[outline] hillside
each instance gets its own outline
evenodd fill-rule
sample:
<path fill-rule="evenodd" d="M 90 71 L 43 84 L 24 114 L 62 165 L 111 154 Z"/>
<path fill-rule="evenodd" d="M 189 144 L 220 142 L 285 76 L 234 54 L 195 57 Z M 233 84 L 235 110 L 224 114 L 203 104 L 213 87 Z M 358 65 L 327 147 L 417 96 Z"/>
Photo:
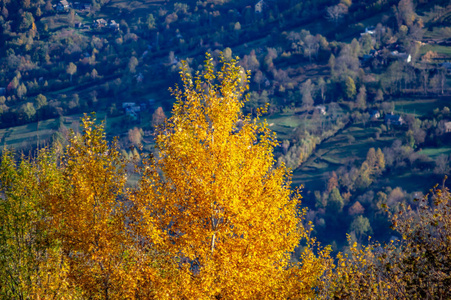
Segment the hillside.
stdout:
<path fill-rule="evenodd" d="M 315 236 L 339 250 L 347 245 L 345 233 L 349 232 L 354 240 L 364 242 L 369 234 L 380 240 L 389 240 L 392 236 L 382 205 L 388 204 L 394 211 L 400 202 L 416 205 L 414 199 L 424 195 L 450 171 L 451 137 L 451 75 L 450 25 L 451 7 L 447 1 L 389 1 L 328 1 L 223 1 L 217 0 L 172 2 L 147 0 L 137 1 L 112 0 L 78 1 L 0 1 L 0 21 L 0 105 L 0 137 L 2 145 L 30 152 L 55 141 L 65 145 L 70 129 L 78 130 L 79 119 L 83 113 L 97 112 L 98 119 L 105 120 L 107 137 L 118 136 L 123 155 L 130 158 L 137 154 L 136 146 L 143 145 L 141 156 L 153 151 L 153 128 L 169 116 L 174 101 L 167 89 L 180 80 L 178 74 L 182 59 L 187 61 L 192 72 L 201 70 L 205 53 L 210 52 L 216 61 L 221 50 L 227 58 L 239 56 L 241 68 L 251 71 L 251 84 L 244 112 L 253 116 L 259 106 L 269 105 L 265 118 L 280 142 L 275 154 L 278 165 L 284 163 L 293 170 L 293 187 L 303 186 L 303 205 L 310 207 L 307 219 L 315 224 Z M 355 222 L 361 215 L 371 224 L 366 227 Z M 138 180 L 137 174 L 130 174 L 130 185 Z"/>

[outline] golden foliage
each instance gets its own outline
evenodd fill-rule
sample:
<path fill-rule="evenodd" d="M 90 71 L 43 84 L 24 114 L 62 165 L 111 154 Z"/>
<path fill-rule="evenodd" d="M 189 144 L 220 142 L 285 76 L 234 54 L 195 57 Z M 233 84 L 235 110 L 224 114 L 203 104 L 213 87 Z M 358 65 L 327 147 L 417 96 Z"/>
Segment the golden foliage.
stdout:
<path fill-rule="evenodd" d="M 133 277 L 135 267 L 132 257 L 133 244 L 126 225 L 126 216 L 125 185 L 126 181 L 125 170 L 125 162 L 122 161 L 115 140 L 110 147 L 105 138 L 105 134 L 102 125 L 95 125 L 94 120 L 89 117 L 85 116 L 82 126 L 84 133 L 80 136 L 73 133 L 65 152 L 61 157 L 58 164 L 53 164 L 54 170 L 44 174 L 41 185 L 45 194 L 46 208 L 52 215 L 51 224 L 55 238 L 61 241 L 65 257 L 70 266 L 69 275 L 70 282 L 75 286 L 82 288 L 84 297 L 92 299 L 122 299 L 133 294 L 136 288 L 136 281 Z M 50 177 L 55 173 L 59 177 Z"/>
<path fill-rule="evenodd" d="M 314 288 L 327 266 L 330 249 L 323 249 L 316 256 L 313 249 L 314 241 L 309 236 L 311 224 L 304 228 L 301 221 L 305 211 L 299 209 L 301 195 L 290 190 L 290 174 L 284 165 L 276 167 L 273 157 L 273 149 L 277 141 L 265 122 L 242 115 L 243 94 L 248 88 L 248 75 L 243 73 L 235 60 L 221 60 L 220 70 L 215 73 L 213 60 L 208 55 L 203 72 L 192 79 L 185 64 L 181 74 L 184 87 L 171 90 L 177 100 L 171 118 L 159 127 L 156 139 L 158 154 L 142 162 L 142 177 L 137 188 L 126 190 L 126 163 L 120 153 L 114 140 L 110 145 L 106 140 L 103 125 L 96 125 L 95 119 L 85 116 L 82 122 L 83 134 L 71 134 L 67 148 L 42 149 L 34 160 L 22 158 L 18 165 L 10 152 L 4 152 L 0 172 L 2 198 L 0 205 L 0 297 L 11 299 L 302 299 L 314 297 Z M 292 253 L 301 240 L 307 241 L 300 257 L 293 260 Z"/>
<path fill-rule="evenodd" d="M 304 297 L 312 293 L 312 287 L 322 266 L 309 248 L 305 251 L 302 264 L 298 266 L 290 264 L 290 254 L 307 232 L 300 223 L 301 214 L 296 213 L 301 196 L 290 191 L 290 174 L 284 166 L 276 168 L 273 157 L 273 148 L 277 143 L 275 136 L 268 128 L 266 123 L 240 114 L 243 106 L 242 96 L 248 87 L 248 81 L 235 60 L 227 61 L 222 57 L 220 70 L 215 73 L 213 60 L 207 55 L 203 73 L 191 77 L 185 64 L 181 72 L 182 88 L 177 87 L 171 91 L 177 100 L 170 118 L 159 132 L 156 141 L 159 156 L 149 160 L 144 167 L 144 173 L 138 189 L 132 199 L 141 215 L 138 231 L 172 259 L 165 260 L 172 272 L 166 275 L 173 284 L 155 291 L 157 298 L 209 299 L 215 297 L 223 299 L 283 299 L 289 297 Z"/>
<path fill-rule="evenodd" d="M 68 265 L 63 258 L 60 242 L 51 239 L 48 222 L 50 215 L 43 208 L 43 196 L 40 190 L 40 183 L 38 178 L 39 166 L 35 161 L 30 161 L 23 156 L 18 164 L 11 151 L 4 150 L 0 167 L 0 179 L 2 195 L 0 202 L 0 299 L 35 299 L 42 298 L 44 294 L 46 298 L 60 297 L 64 295 L 76 296 L 75 292 L 70 290 L 67 278 Z"/>

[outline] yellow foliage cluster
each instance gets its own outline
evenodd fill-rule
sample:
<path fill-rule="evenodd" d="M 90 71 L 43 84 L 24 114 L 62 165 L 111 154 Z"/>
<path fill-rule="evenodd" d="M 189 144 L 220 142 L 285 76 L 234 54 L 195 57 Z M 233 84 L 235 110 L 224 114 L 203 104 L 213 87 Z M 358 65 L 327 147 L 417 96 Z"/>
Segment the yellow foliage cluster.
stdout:
<path fill-rule="evenodd" d="M 275 137 L 265 124 L 241 115 L 242 102 L 241 97 L 247 86 L 235 61 L 222 61 L 222 68 L 215 74 L 212 59 L 207 57 L 205 73 L 192 78 L 185 65 L 181 73 L 183 89 L 176 87 L 172 92 L 177 100 L 172 115 L 156 139 L 159 157 L 146 162 L 143 179 L 132 199 L 141 213 L 152 206 L 152 215 L 143 214 L 142 220 L 145 225 L 152 224 L 159 233 L 161 242 L 159 247 L 178 261 L 179 267 L 173 279 L 180 283 L 170 298 L 199 298 L 224 297 L 228 299 L 277 298 L 287 293 L 285 281 L 291 274 L 289 263 L 290 255 L 305 232 L 300 223 L 296 210 L 300 198 L 298 194 L 291 197 L 289 174 L 284 167 L 274 168 L 273 149 L 276 143 Z"/>
<path fill-rule="evenodd" d="M 276 167 L 273 157 L 273 149 L 277 141 L 265 122 L 242 115 L 243 94 L 248 88 L 248 75 L 243 74 L 236 60 L 221 59 L 219 71 L 215 72 L 213 60 L 208 55 L 203 72 L 193 79 L 185 65 L 181 72 L 183 87 L 171 90 L 177 100 L 170 119 L 159 130 L 156 140 L 158 154 L 141 162 L 142 177 L 136 188 L 126 188 L 126 163 L 114 141 L 110 146 L 106 141 L 103 126 L 95 124 L 95 119 L 84 116 L 81 135 L 73 134 L 66 149 L 62 151 L 43 149 L 34 160 L 24 159 L 18 167 L 11 153 L 5 152 L 2 162 L 1 179 L 4 194 L 0 215 L 21 218 L 20 228 L 2 229 L 2 239 L 10 244 L 1 247 L 0 294 L 8 298 L 115 299 L 299 299 L 313 297 L 317 281 L 324 270 L 324 260 L 313 253 L 308 233 L 301 222 L 304 211 L 299 211 L 300 193 L 290 191 L 290 173 L 284 166 Z M 301 239 L 308 241 L 299 263 L 293 263 L 290 257 Z M 27 252 L 26 260 L 16 258 L 27 243 L 35 247 Z M 16 219 L 1 219 L 1 227 L 18 224 Z M 26 237 L 17 238 L 17 230 L 26 232 Z"/>

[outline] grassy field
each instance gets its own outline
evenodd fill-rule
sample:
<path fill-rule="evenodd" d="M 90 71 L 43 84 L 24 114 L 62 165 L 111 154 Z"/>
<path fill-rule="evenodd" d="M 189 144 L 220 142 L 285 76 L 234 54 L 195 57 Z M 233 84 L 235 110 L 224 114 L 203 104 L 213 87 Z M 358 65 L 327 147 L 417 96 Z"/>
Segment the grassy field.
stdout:
<path fill-rule="evenodd" d="M 432 39 L 437 40 L 450 38 L 451 36 L 451 30 L 446 29 L 448 28 L 442 29 L 445 27 L 433 27 L 432 30 L 427 30 L 424 35 L 423 37 L 427 39 Z"/>
<path fill-rule="evenodd" d="M 52 135 L 58 130 L 59 124 L 59 119 L 49 119 L 44 121 L 39 121 L 39 131 L 38 128 L 38 123 L 36 122 L 25 125 L 12 127 L 5 129 L 0 129 L 0 138 L 1 146 L 20 150 L 36 146 L 38 143 L 42 146 L 50 144 Z M 67 129 L 71 129 L 77 132 L 80 130 L 80 125 L 83 114 L 75 114 L 77 115 L 65 116 L 63 118 L 63 124 Z M 107 118 L 106 125 L 106 131 L 107 135 L 112 137 L 118 134 L 115 126 L 122 121 L 123 116 L 120 116 L 112 118 Z M 97 113 L 96 117 L 99 122 L 105 119 L 105 113 Z"/>
<path fill-rule="evenodd" d="M 40 143 L 44 142 L 50 139 L 51 135 L 55 132 L 58 124 L 56 119 L 50 119 L 45 121 L 39 122 L 39 129 L 38 131 L 37 123 L 33 123 L 21 126 L 12 127 L 5 129 L 0 129 L 0 139 L 2 147 L 7 147 L 17 149 L 22 149 L 27 148 L 33 145 L 34 147 L 38 142 L 38 138 Z"/>
<path fill-rule="evenodd" d="M 434 159 L 440 155 L 443 154 L 447 155 L 451 155 L 451 147 L 444 147 L 440 148 L 432 148 L 422 149 L 420 153 L 428 156 L 432 159 Z"/>
<path fill-rule="evenodd" d="M 420 172 L 405 172 L 401 174 L 392 175 L 388 177 L 381 178 L 377 183 L 375 187 L 376 189 L 380 188 L 389 187 L 393 188 L 400 187 L 408 193 L 417 192 L 427 193 L 434 185 L 443 181 L 443 177 L 434 174 L 427 170 Z"/>
<path fill-rule="evenodd" d="M 305 126 L 305 121 L 299 116 L 294 114 L 290 112 L 290 113 L 275 114 L 271 116 L 264 118 L 269 125 L 270 129 L 277 133 L 277 136 L 280 141 L 287 139 L 289 139 L 293 136 L 293 132 L 299 127 Z"/>
<path fill-rule="evenodd" d="M 356 160 L 357 165 L 363 162 L 370 147 L 381 148 L 389 146 L 395 138 L 382 136 L 375 141 L 375 134 L 378 130 L 377 127 L 369 127 L 365 128 L 362 126 L 352 126 L 345 129 L 335 136 L 328 139 L 318 146 L 315 152 L 309 159 L 293 172 L 293 186 L 304 185 L 308 191 L 322 190 L 328 178 L 329 173 L 336 170 L 341 166 L 345 165 L 350 161 Z"/>
<path fill-rule="evenodd" d="M 331 172 L 348 163 L 354 161 L 355 166 L 359 167 L 366 157 L 367 152 L 371 147 L 378 148 L 390 147 L 393 142 L 398 138 L 400 133 L 386 134 L 376 140 L 375 136 L 379 126 L 365 128 L 361 126 L 352 126 L 345 129 L 338 134 L 326 140 L 319 146 L 311 157 L 297 169 L 293 173 L 293 186 L 299 186 L 303 185 L 307 194 L 317 190 L 323 190 Z M 425 192 L 435 184 L 442 182 L 443 178 L 433 173 L 429 168 L 428 170 L 405 170 L 400 174 L 395 172 L 378 179 L 375 188 L 381 188 L 389 186 L 393 188 L 397 187 L 401 187 L 408 192 L 413 192 L 420 191 Z M 432 160 L 441 154 L 451 155 L 451 145 L 446 145 L 440 148 L 424 148 L 418 153 L 426 155 Z"/>
<path fill-rule="evenodd" d="M 450 106 L 450 99 L 445 98 L 419 99 L 405 98 L 401 98 L 395 102 L 395 112 L 403 114 L 412 114 L 416 117 L 432 117 L 434 109 L 438 108 L 441 110 L 445 106 Z"/>
<path fill-rule="evenodd" d="M 447 46 L 440 45 L 434 44 L 429 44 L 422 46 L 420 49 L 420 55 L 423 55 L 429 51 L 435 52 L 438 54 L 443 56 L 447 58 L 451 58 L 451 47 Z"/>
<path fill-rule="evenodd" d="M 112 0 L 109 4 L 102 9 L 102 14 L 99 14 L 100 17 L 107 17 L 111 18 L 124 19 L 128 22 L 131 19 L 135 19 L 142 18 L 144 21 L 151 12 L 155 15 L 155 11 L 167 2 L 163 0 L 141 0 L 137 1 L 131 0 Z"/>

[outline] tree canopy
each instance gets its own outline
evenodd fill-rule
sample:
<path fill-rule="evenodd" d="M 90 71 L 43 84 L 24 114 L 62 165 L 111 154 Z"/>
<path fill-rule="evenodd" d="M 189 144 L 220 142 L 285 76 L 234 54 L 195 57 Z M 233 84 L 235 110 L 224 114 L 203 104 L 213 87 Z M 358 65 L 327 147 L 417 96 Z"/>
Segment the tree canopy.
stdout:
<path fill-rule="evenodd" d="M 155 138 L 159 156 L 147 161 L 139 187 L 133 199 L 142 215 L 142 228 L 152 223 L 161 235 L 161 247 L 174 258 L 180 266 L 172 276 L 178 284 L 170 292 L 173 297 L 243 299 L 267 297 L 276 298 L 286 298 L 292 292 L 292 285 L 299 287 L 296 293 L 308 293 L 315 276 L 307 275 L 321 270 L 313 265 L 311 250 L 304 254 L 309 257 L 302 266 L 290 264 L 290 255 L 303 237 L 307 237 L 307 232 L 300 223 L 302 214 L 297 213 L 300 195 L 290 190 L 290 175 L 285 166 L 274 167 L 273 148 L 277 144 L 274 133 L 269 130 L 266 123 L 242 114 L 243 94 L 248 87 L 248 76 L 242 72 L 235 59 L 228 61 L 221 57 L 219 70 L 215 73 L 213 60 L 208 54 L 203 71 L 193 78 L 185 64 L 181 72 L 182 85 L 171 90 L 177 101 L 170 117 Z M 289 284 L 289 277 L 298 276 Z M 149 215 L 149 207 L 154 213 Z"/>
<path fill-rule="evenodd" d="M 217 72 L 213 59 L 208 54 L 203 71 L 192 78 L 185 63 L 181 73 L 182 85 L 171 90 L 177 100 L 170 118 L 158 128 L 156 139 L 157 154 L 141 162 L 142 176 L 136 188 L 126 189 L 125 158 L 121 156 L 116 144 L 106 142 L 103 125 L 96 125 L 96 119 L 86 116 L 82 120 L 82 134 L 72 134 L 67 147 L 41 150 L 36 159 L 22 159 L 18 166 L 10 152 L 4 152 L 0 177 L 5 198 L 1 203 L 1 290 L 2 296 L 23 298 L 76 297 L 95 299 L 151 298 L 162 299 L 247 299 L 264 298 L 285 299 L 290 297 L 313 296 L 313 288 L 324 268 L 323 259 L 314 255 L 308 235 L 310 231 L 302 226 L 303 210 L 299 210 L 300 194 L 290 190 L 290 172 L 283 164 L 277 167 L 272 153 L 277 141 L 265 122 L 259 120 L 260 110 L 256 119 L 241 113 L 245 99 L 242 94 L 248 89 L 248 75 L 243 73 L 235 60 L 220 59 Z M 292 261 L 292 254 L 301 240 L 307 241 L 297 264 Z M 28 244 L 33 246 L 22 254 L 21 249 Z M 46 272 L 53 275 L 44 281 Z M 27 233 L 17 238 L 18 233 Z"/>

